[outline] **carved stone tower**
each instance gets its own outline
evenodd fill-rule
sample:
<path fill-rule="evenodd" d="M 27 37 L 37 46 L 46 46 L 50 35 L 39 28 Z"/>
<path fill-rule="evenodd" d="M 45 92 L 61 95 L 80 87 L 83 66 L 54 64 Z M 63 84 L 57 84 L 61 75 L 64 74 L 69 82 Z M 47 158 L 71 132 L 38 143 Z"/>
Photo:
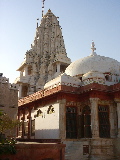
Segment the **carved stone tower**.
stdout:
<path fill-rule="evenodd" d="M 64 41 L 59 23 L 56 16 L 50 11 L 52 10 L 48 10 L 48 12 L 42 18 L 40 26 L 37 25 L 36 32 L 36 33 L 33 44 L 31 44 L 31 48 L 30 50 L 26 52 L 24 61 L 18 69 L 17 71 L 20 71 L 20 77 L 16 79 L 16 83 L 20 84 L 19 85 L 19 98 L 21 98 L 33 93 L 44 88 L 45 83 L 53 79 L 65 71 L 66 67 L 71 63 L 71 61 L 67 56 Z"/>

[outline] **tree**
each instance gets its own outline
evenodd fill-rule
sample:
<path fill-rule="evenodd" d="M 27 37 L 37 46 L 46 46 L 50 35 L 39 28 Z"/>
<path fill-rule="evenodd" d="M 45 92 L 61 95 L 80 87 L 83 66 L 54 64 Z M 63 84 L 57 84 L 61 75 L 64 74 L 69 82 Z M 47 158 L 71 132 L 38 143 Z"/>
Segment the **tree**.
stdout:
<path fill-rule="evenodd" d="M 3 135 L 7 132 L 10 137 L 13 130 L 14 133 L 16 128 L 19 124 L 20 125 L 22 124 L 17 120 L 13 120 L 6 114 L 1 111 L 0 112 L 0 155 L 2 154 L 6 155 L 7 154 L 16 154 L 16 150 L 14 145 L 16 142 L 17 141 L 13 138 L 14 136 L 11 137 L 11 139 L 3 137 Z"/>
<path fill-rule="evenodd" d="M 0 133 L 1 135 L 7 133 L 10 135 L 8 136 L 12 136 L 9 134 L 14 134 L 12 133 L 13 131 L 14 130 L 15 130 L 17 126 L 21 124 L 18 120 L 13 120 L 6 114 L 1 111 L 0 112 Z"/>

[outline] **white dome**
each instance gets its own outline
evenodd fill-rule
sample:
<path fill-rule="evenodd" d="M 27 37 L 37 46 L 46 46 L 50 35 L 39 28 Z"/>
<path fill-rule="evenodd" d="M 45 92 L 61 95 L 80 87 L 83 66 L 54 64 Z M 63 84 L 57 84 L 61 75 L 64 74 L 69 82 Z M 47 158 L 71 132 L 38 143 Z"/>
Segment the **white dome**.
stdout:
<path fill-rule="evenodd" d="M 68 75 L 73 76 L 82 75 L 89 72 L 90 71 L 96 71 L 100 73 L 109 73 L 118 74 L 119 76 L 120 72 L 120 62 L 118 62 L 118 61 L 111 58 L 106 57 L 95 54 L 93 54 L 91 55 L 86 57 L 78 60 L 72 63 L 66 68 L 65 73 Z"/>

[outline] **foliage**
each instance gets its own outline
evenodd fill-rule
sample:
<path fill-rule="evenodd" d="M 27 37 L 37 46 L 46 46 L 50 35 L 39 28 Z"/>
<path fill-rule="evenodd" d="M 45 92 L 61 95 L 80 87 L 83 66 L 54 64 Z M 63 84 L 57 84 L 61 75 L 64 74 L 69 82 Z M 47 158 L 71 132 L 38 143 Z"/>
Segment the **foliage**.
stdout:
<path fill-rule="evenodd" d="M 0 111 L 0 116 L 4 115 L 3 114 L 1 110 Z"/>
<path fill-rule="evenodd" d="M 3 113 L 0 109 L 0 126 L 1 124 L 1 119 L 2 121 L 1 117 L 3 114 Z"/>
<path fill-rule="evenodd" d="M 10 140 L 6 139 L 1 139 L 0 143 L 1 141 L 0 148 L 0 156 L 2 154 L 6 154 L 4 155 L 9 154 L 16 154 L 16 150 L 14 144 L 17 142 L 13 139 Z"/>
<path fill-rule="evenodd" d="M 12 138 L 10 139 L 6 139 L 4 136 L 5 132 L 9 133 L 8 132 L 8 130 L 10 134 L 8 135 L 11 136 L 11 133 L 13 129 L 15 129 L 18 125 L 22 125 L 21 124 L 18 120 L 13 120 L 6 114 L 1 111 L 0 112 L 0 155 L 3 154 L 15 154 L 16 152 L 15 146 L 13 145 L 17 142 Z"/>
<path fill-rule="evenodd" d="M 8 133 L 8 131 L 11 132 L 13 128 L 14 130 L 19 124 L 20 126 L 20 122 L 17 120 L 13 120 L 6 114 L 0 113 L 0 133 L 3 134 L 7 131 Z"/>

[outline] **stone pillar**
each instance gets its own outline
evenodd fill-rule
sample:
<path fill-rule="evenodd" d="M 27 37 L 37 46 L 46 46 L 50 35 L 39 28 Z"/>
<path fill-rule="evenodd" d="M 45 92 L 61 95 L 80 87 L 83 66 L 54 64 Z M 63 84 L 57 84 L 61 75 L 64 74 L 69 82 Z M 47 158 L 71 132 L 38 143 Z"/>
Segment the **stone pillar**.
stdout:
<path fill-rule="evenodd" d="M 29 109 L 29 114 L 27 118 L 28 118 L 28 139 L 30 139 L 31 135 L 31 112 L 32 108 Z"/>
<path fill-rule="evenodd" d="M 60 71 L 60 63 L 58 61 L 57 66 L 57 73 L 61 72 Z"/>
<path fill-rule="evenodd" d="M 21 120 L 22 120 L 22 137 L 24 140 L 24 126 L 25 114 L 25 110 L 23 110 L 22 113 L 23 116 Z"/>
<path fill-rule="evenodd" d="M 114 103 L 110 103 L 110 107 L 109 105 L 110 111 L 110 119 L 109 117 L 110 123 L 110 136 L 111 138 L 115 138 L 115 124 L 114 126 L 115 122 L 114 111 L 115 113 L 114 108 Z"/>
<path fill-rule="evenodd" d="M 23 76 L 23 72 L 21 70 L 20 72 L 20 78 L 24 77 Z"/>
<path fill-rule="evenodd" d="M 118 121 L 118 138 L 120 138 L 120 100 L 115 100 L 117 104 L 117 109 Z"/>
<path fill-rule="evenodd" d="M 25 70 L 25 76 L 29 75 L 28 74 L 28 67 L 26 65 Z"/>
<path fill-rule="evenodd" d="M 20 109 L 18 109 L 18 114 L 17 118 L 20 122 Z M 17 128 L 17 138 L 19 135 L 19 125 Z"/>
<path fill-rule="evenodd" d="M 66 125 L 65 120 L 66 120 L 65 116 L 66 114 L 66 110 L 65 106 L 66 104 L 66 100 L 64 99 L 62 100 L 60 100 L 59 103 L 60 104 L 59 107 L 59 113 L 60 117 L 59 126 L 60 131 L 59 135 L 60 137 L 58 138 L 63 139 L 67 138 L 66 137 L 66 133 L 65 135 L 66 132 L 65 131 L 66 126 L 64 125 Z"/>
<path fill-rule="evenodd" d="M 98 102 L 99 98 L 90 98 L 91 108 L 91 126 L 92 134 L 92 138 L 99 138 L 99 130 L 98 115 Z"/>

